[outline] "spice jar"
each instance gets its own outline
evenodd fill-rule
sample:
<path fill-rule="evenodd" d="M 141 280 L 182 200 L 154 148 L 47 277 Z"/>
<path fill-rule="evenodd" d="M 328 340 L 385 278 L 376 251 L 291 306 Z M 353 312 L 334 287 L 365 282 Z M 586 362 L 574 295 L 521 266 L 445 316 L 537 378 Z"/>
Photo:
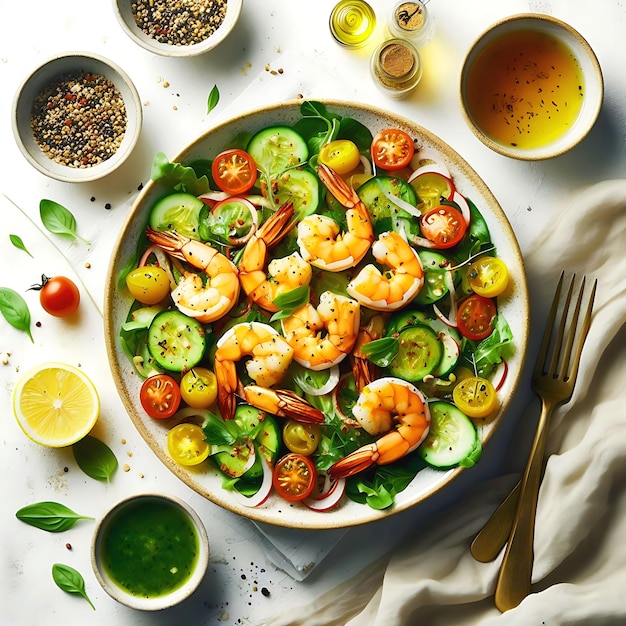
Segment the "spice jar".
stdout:
<path fill-rule="evenodd" d="M 334 8 L 330 16 L 330 29 L 333 36 L 338 43 L 346 47 L 352 48 L 356 48 L 364 45 L 375 29 L 376 21 L 376 17 L 373 9 L 368 3 L 362 0 L 341 0 Z"/>
<path fill-rule="evenodd" d="M 395 38 L 383 42 L 376 50 L 371 58 L 371 74 L 379 88 L 388 95 L 395 98 L 402 98 L 419 83 L 422 75 L 422 66 L 419 54 L 414 45 L 409 41 Z"/>
<path fill-rule="evenodd" d="M 426 43 L 432 34 L 433 21 L 430 13 L 425 5 L 425 3 L 419 0 L 401 0 L 394 4 L 388 17 L 387 29 L 391 37 L 411 40 L 416 45 Z"/>

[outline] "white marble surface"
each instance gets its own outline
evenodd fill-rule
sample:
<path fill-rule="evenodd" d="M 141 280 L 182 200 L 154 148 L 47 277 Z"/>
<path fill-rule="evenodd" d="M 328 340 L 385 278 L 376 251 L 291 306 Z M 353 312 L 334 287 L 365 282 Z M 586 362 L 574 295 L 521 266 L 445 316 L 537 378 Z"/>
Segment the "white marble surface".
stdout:
<path fill-rule="evenodd" d="M 135 46 L 120 30 L 108 1 L 93 2 L 24 0 L 20 3 L 1 2 L 0 76 L 4 94 L 0 102 L 0 214 L 0 284 L 22 293 L 44 273 L 74 275 L 84 295 L 80 315 L 68 322 L 51 318 L 39 309 L 35 292 L 25 293 L 33 318 L 34 344 L 0 318 L 0 353 L 11 352 L 7 365 L 0 364 L 0 498 L 0 615 L 7 626 L 51 625 L 77 623 L 117 625 L 178 624 L 256 624 L 290 603 L 303 603 L 334 586 L 419 529 L 490 476 L 520 468 L 530 433 L 529 425 L 516 423 L 531 394 L 521 389 L 511 415 L 491 441 L 480 464 L 425 505 L 376 525 L 355 528 L 348 532 L 308 578 L 299 582 L 274 565 L 266 554 L 262 537 L 254 525 L 216 507 L 185 487 L 156 459 L 134 428 L 117 397 L 105 357 L 101 312 L 106 272 L 113 243 L 140 184 L 148 179 L 152 155 L 158 150 L 172 156 L 214 122 L 261 103 L 278 102 L 301 94 L 308 98 L 330 97 L 373 103 L 411 118 L 439 135 L 469 161 L 493 191 L 509 218 L 523 250 L 576 190 L 605 179 L 624 177 L 626 170 L 626 133 L 624 116 L 626 40 L 623 35 L 626 13 L 623 2 L 600 0 L 594 4 L 580 0 L 485 0 L 473 3 L 433 0 L 428 4 L 436 23 L 436 35 L 423 51 L 425 75 L 418 89 L 407 100 L 393 101 L 380 94 L 369 79 L 368 55 L 374 44 L 356 52 L 336 46 L 328 31 L 328 16 L 334 3 L 329 0 L 245 0 L 241 21 L 221 48 L 198 59 L 167 59 L 154 56 Z M 458 102 L 458 76 L 465 50 L 485 27 L 503 16 L 528 11 L 544 12 L 567 21 L 586 37 L 600 60 L 606 82 L 605 101 L 599 121 L 587 139 L 572 152 L 548 162 L 520 163 L 492 153 L 475 139 L 463 121 Z M 121 65 L 135 82 L 144 105 L 144 126 L 139 145 L 123 169 L 99 182 L 73 186 L 46 179 L 21 157 L 10 133 L 10 107 L 14 91 L 27 74 L 50 55 L 72 49 L 98 52 Z M 143 614 L 117 605 L 98 586 L 88 561 L 92 522 L 82 522 L 66 534 L 52 535 L 17 522 L 13 513 L 29 501 L 57 500 L 82 513 L 97 516 L 123 496 L 146 490 L 176 493 L 186 499 L 205 519 L 212 547 L 210 569 L 201 589 L 189 602 L 162 614 Z M 95 381 L 102 399 L 102 415 L 95 433 L 110 444 L 124 467 L 108 486 L 89 479 L 76 468 L 70 451 L 47 450 L 25 440 L 10 411 L 10 392 L 21 370 L 50 357 L 81 365 Z M 53 199 L 71 210 L 90 246 L 59 239 L 41 231 L 38 209 L 41 198 Z M 55 561 L 70 564 L 83 572 L 95 612 L 82 599 L 64 594 L 52 583 L 50 568 Z M 323 553 L 323 546 L 338 536 L 320 532 L 284 539 L 283 546 L 293 548 L 301 541 L 307 551 Z M 216 109 L 207 115 L 205 102 L 213 85 L 218 85 L 222 97 Z M 9 232 L 21 236 L 35 259 L 15 249 L 8 241 Z M 372 7 L 383 17 L 388 0 L 371 0 Z M 273 75 L 267 67 L 284 71 Z"/>

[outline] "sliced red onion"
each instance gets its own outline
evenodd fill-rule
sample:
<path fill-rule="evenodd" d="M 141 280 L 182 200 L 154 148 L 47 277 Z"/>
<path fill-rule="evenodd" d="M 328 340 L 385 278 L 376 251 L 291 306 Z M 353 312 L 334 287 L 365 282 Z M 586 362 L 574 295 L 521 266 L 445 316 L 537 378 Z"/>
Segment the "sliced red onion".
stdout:
<path fill-rule="evenodd" d="M 272 483 L 273 471 L 267 460 L 263 454 L 260 454 L 260 458 L 263 471 L 263 479 L 260 488 L 254 495 L 247 497 L 235 490 L 231 494 L 231 499 L 234 499 L 236 503 L 247 507 L 254 508 L 260 506 L 266 502 L 272 491 Z"/>
<path fill-rule="evenodd" d="M 360 160 L 363 166 L 363 173 L 366 175 L 370 175 L 373 173 L 371 163 L 368 158 L 363 155 L 360 155 Z"/>
<path fill-rule="evenodd" d="M 319 512 L 325 512 L 330 510 L 337 506 L 345 494 L 346 482 L 344 478 L 340 478 L 333 482 L 331 480 L 328 490 L 314 497 L 312 496 L 303 500 L 303 504 L 311 510 Z"/>
<path fill-rule="evenodd" d="M 507 377 L 508 373 L 508 365 L 507 361 L 503 359 L 499 365 L 496 371 L 494 385 L 495 390 L 498 391 L 501 389 Z"/>
<path fill-rule="evenodd" d="M 381 184 L 379 186 L 382 192 L 388 200 L 400 208 L 404 210 L 412 215 L 416 217 L 421 217 L 421 213 L 418 208 L 386 190 Z"/>
<path fill-rule="evenodd" d="M 340 378 L 339 367 L 335 365 L 326 371 L 328 371 L 328 380 L 322 387 L 318 388 L 312 386 L 302 380 L 297 381 L 299 386 L 305 393 L 315 396 L 321 396 L 331 392 L 337 385 Z"/>
<path fill-rule="evenodd" d="M 469 226 L 471 222 L 471 213 L 469 205 L 465 197 L 457 191 L 455 191 L 451 200 L 456 203 L 459 207 L 463 216 L 466 226 L 470 227 Z"/>
<path fill-rule="evenodd" d="M 452 180 L 452 176 L 448 168 L 442 160 L 439 153 L 429 148 L 423 148 L 416 152 L 412 160 L 412 164 L 415 164 L 416 170 L 424 167 L 423 171 L 436 171 Z"/>
<path fill-rule="evenodd" d="M 157 244 L 151 244 L 146 250 L 138 262 L 138 267 L 144 267 L 151 255 L 154 255 L 158 264 L 166 273 L 172 290 L 176 288 L 176 281 L 172 272 L 171 269 L 170 259 L 163 249 L 161 249 Z"/>

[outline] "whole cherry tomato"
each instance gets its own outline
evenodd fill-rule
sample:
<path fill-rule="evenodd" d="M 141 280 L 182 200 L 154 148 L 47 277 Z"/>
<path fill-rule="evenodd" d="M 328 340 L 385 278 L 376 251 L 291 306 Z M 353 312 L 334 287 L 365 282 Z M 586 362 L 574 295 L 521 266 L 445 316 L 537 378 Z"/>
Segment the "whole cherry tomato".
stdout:
<path fill-rule="evenodd" d="M 80 291 L 74 282 L 70 279 L 64 276 L 58 276 L 50 278 L 42 275 L 40 284 L 33 285 L 30 289 L 38 291 L 41 305 L 46 312 L 56 317 L 67 317 L 75 313 L 78 308 L 80 301 Z"/>

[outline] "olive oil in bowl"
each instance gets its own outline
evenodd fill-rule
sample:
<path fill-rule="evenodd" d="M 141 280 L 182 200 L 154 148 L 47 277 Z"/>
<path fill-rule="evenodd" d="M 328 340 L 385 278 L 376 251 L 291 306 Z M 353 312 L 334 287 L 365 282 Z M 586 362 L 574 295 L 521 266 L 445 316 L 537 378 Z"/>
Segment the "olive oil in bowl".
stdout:
<path fill-rule="evenodd" d="M 466 59 L 461 76 L 461 96 L 465 115 L 472 130 L 484 143 L 497 152 L 520 159 L 537 159 L 555 156 L 569 149 L 585 136 L 597 118 L 603 97 L 602 75 L 597 59 L 585 40 L 569 26 L 551 17 L 532 14 L 524 14 L 506 19 L 492 27 L 475 43 Z"/>

